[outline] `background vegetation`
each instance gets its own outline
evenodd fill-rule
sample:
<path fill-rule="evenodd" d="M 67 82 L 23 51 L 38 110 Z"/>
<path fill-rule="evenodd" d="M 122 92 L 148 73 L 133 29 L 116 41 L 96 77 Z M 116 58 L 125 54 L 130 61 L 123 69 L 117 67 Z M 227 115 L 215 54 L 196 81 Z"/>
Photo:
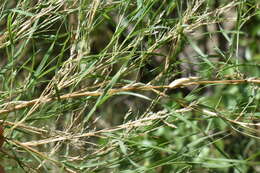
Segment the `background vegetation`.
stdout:
<path fill-rule="evenodd" d="M 0 153 L 0 162 L 7 172 L 120 172 L 124 173 L 147 172 L 169 173 L 174 172 L 210 172 L 243 173 L 260 172 L 260 145 L 259 141 L 260 115 L 259 98 L 260 70 L 260 18 L 259 3 L 255 0 L 115 0 L 0 0 L 0 123 L 4 130 L 5 140 Z"/>

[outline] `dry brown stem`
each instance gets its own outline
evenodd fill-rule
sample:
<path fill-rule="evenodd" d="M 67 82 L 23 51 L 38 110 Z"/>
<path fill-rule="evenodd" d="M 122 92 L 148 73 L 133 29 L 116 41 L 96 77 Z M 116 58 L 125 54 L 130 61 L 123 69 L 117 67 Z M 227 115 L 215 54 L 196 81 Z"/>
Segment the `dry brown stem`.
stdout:
<path fill-rule="evenodd" d="M 236 84 L 246 84 L 244 83 L 253 84 L 260 84 L 260 79 L 250 78 L 246 79 L 232 80 L 206 80 L 190 81 L 192 82 L 186 81 L 183 83 L 178 84 L 173 87 L 169 85 L 155 86 L 150 85 L 138 86 L 133 86 L 133 85 L 126 87 L 108 90 L 107 94 L 112 95 L 122 92 L 129 91 L 144 91 L 144 90 L 148 91 L 152 91 L 156 89 L 171 88 L 178 88 L 185 87 L 193 85 L 213 85 L 217 84 L 221 85 Z M 0 109 L 0 114 L 3 114 L 11 112 L 37 104 L 45 104 L 59 99 L 56 97 L 51 97 L 53 98 L 39 98 L 29 101 L 23 101 L 21 104 L 10 106 L 4 109 Z M 91 96 L 100 96 L 104 93 L 101 91 L 87 91 L 85 92 L 76 92 L 68 94 L 63 95 L 59 97 L 61 100 L 80 97 Z M 8 105 L 8 102 L 4 104 Z"/>

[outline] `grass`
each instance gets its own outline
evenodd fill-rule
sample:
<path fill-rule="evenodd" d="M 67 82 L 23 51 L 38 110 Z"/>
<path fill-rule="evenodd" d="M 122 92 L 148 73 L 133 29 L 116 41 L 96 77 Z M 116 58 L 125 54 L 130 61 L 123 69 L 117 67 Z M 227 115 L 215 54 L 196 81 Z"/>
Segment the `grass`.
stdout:
<path fill-rule="evenodd" d="M 38 1 L 22 0 L 18 1 L 2 0 L 0 7 L 0 123 L 4 130 L 5 141 L 0 150 L 0 163 L 6 172 L 150 172 L 166 173 L 171 172 L 224 172 L 229 173 L 260 172 L 259 120 L 260 114 L 259 106 L 260 62 L 259 46 L 260 20 L 259 3 L 255 0 L 214 1 L 208 0 L 195 0 L 185 1 L 163 0 L 82 1 Z"/>

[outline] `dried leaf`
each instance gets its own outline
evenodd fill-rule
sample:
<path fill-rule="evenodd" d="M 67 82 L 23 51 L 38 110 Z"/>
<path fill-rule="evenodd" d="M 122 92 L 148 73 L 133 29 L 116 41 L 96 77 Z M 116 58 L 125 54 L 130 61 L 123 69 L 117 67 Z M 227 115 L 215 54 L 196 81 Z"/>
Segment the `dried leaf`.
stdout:
<path fill-rule="evenodd" d="M 199 77 L 186 77 L 188 78 L 183 78 L 177 79 L 170 83 L 169 86 L 170 88 L 174 88 L 174 87 L 182 85 L 188 82 L 191 82 L 195 80 L 199 79 Z"/>
<path fill-rule="evenodd" d="M 5 173 L 5 172 L 4 168 L 0 165 L 0 173 Z"/>
<path fill-rule="evenodd" d="M 0 146 L 1 148 L 3 144 L 5 139 L 3 135 L 4 131 L 3 127 L 0 125 Z M 1 169 L 0 168 L 0 173 L 1 173 Z"/>

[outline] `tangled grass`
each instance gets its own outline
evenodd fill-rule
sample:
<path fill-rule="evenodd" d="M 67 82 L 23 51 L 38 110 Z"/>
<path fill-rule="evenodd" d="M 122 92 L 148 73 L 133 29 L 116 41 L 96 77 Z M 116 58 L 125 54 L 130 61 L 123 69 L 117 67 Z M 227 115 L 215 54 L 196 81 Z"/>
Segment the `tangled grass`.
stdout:
<path fill-rule="evenodd" d="M 127 173 L 134 172 L 244 172 L 260 172 L 259 120 L 260 112 L 259 103 L 260 95 L 259 91 L 260 77 L 259 65 L 260 59 L 259 49 L 260 17 L 259 3 L 255 0 L 214 1 L 210 0 L 192 0 L 188 1 L 174 0 L 124 0 L 120 1 L 106 0 L 81 1 L 47 0 L 36 1 L 26 0 L 2 0 L 0 7 L 0 117 L 0 123 L 4 130 L 4 143 L 0 151 L 0 162 L 6 172 L 119 172 Z"/>

